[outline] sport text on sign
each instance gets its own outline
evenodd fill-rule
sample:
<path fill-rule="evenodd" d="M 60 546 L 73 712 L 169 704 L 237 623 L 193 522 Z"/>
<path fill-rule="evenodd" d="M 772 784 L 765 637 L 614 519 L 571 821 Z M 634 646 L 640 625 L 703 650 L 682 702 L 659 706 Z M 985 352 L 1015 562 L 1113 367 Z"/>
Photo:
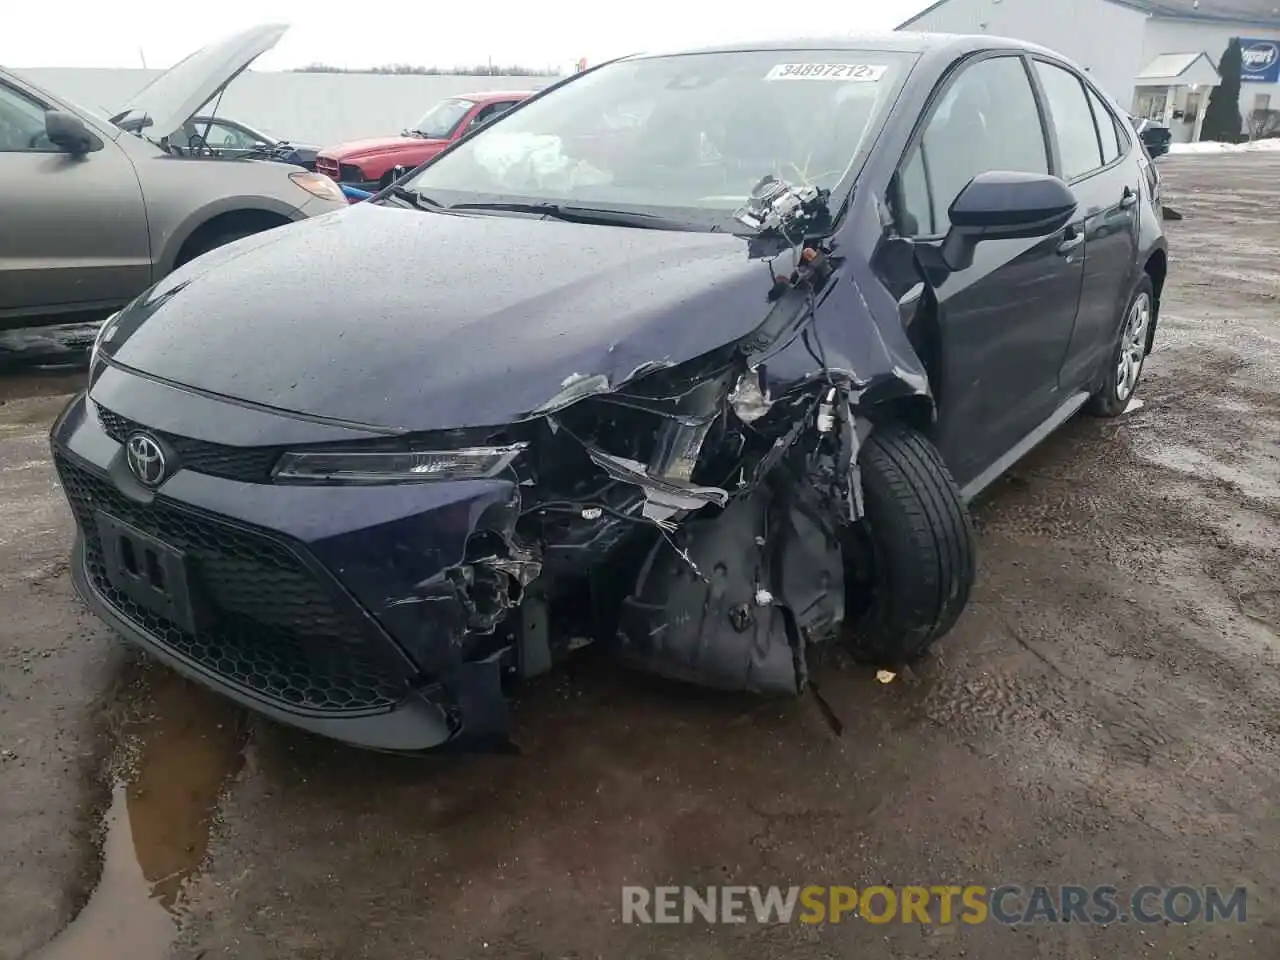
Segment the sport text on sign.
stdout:
<path fill-rule="evenodd" d="M 1240 46 L 1242 59 L 1241 80 L 1247 82 L 1275 83 L 1280 82 L 1280 41 L 1258 38 L 1236 38 Z"/>

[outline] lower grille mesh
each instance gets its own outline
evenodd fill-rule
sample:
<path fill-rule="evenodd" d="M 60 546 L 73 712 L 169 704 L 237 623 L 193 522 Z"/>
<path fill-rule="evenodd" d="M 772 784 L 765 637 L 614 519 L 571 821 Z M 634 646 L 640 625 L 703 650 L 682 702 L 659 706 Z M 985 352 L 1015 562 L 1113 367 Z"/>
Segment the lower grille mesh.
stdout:
<path fill-rule="evenodd" d="M 87 572 L 95 588 L 121 613 L 169 649 L 283 706 L 330 712 L 370 711 L 390 708 L 404 696 L 407 678 L 392 665 L 393 651 L 379 652 L 382 641 L 355 611 L 343 611 L 292 549 L 267 537 L 156 501 L 145 506 L 125 498 L 111 483 L 55 451 L 55 464 L 85 539 Z M 105 573 L 103 548 L 94 518 L 99 509 L 183 551 L 191 561 L 193 588 L 200 590 L 216 615 L 208 635 L 193 636 L 169 620 L 142 607 L 112 586 Z"/>

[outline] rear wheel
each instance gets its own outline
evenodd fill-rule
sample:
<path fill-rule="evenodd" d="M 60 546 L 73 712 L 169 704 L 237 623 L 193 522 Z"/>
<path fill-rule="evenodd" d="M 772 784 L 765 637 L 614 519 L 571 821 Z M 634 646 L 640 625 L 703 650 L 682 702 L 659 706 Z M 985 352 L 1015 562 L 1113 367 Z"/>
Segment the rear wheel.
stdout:
<path fill-rule="evenodd" d="M 1092 415 L 1105 418 L 1115 417 L 1124 412 L 1135 391 L 1143 369 L 1154 312 L 1154 288 L 1150 276 L 1144 273 L 1129 300 L 1121 319 L 1116 339 L 1109 354 L 1101 388 L 1089 400 L 1086 409 Z"/>
<path fill-rule="evenodd" d="M 852 634 L 856 652 L 881 666 L 901 665 L 924 656 L 934 643 L 953 627 L 967 603 L 976 574 L 976 546 L 974 530 L 956 484 L 936 448 L 921 433 L 900 423 L 878 425 L 865 442 L 859 458 L 865 506 L 865 518 L 854 526 L 847 553 Z"/>

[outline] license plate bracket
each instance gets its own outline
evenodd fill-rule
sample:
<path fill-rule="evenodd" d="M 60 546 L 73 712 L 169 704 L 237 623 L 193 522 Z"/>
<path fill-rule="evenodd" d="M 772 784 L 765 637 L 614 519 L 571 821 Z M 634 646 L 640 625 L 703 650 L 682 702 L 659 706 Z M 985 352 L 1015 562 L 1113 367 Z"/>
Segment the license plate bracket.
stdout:
<path fill-rule="evenodd" d="M 197 634 L 200 621 L 199 606 L 193 593 L 189 561 L 184 552 L 125 522 L 99 510 L 96 516 L 106 576 L 111 585 L 141 607 L 170 621 L 188 633 Z"/>

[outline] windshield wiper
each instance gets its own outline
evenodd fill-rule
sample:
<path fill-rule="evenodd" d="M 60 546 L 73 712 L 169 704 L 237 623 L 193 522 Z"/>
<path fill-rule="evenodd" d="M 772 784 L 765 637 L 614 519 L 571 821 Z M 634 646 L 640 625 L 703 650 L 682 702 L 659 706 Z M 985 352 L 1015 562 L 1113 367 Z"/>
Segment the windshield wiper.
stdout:
<path fill-rule="evenodd" d="M 507 202 L 495 201 L 462 203 L 450 205 L 447 209 L 457 211 L 468 210 L 522 213 L 575 223 L 626 226 L 648 229 L 688 231 L 693 225 L 689 222 L 646 213 L 544 202 Z"/>
<path fill-rule="evenodd" d="M 417 209 L 427 211 L 437 211 L 445 209 L 441 204 L 417 192 L 396 184 L 392 184 L 386 190 L 386 196 L 390 197 L 408 204 Z"/>

